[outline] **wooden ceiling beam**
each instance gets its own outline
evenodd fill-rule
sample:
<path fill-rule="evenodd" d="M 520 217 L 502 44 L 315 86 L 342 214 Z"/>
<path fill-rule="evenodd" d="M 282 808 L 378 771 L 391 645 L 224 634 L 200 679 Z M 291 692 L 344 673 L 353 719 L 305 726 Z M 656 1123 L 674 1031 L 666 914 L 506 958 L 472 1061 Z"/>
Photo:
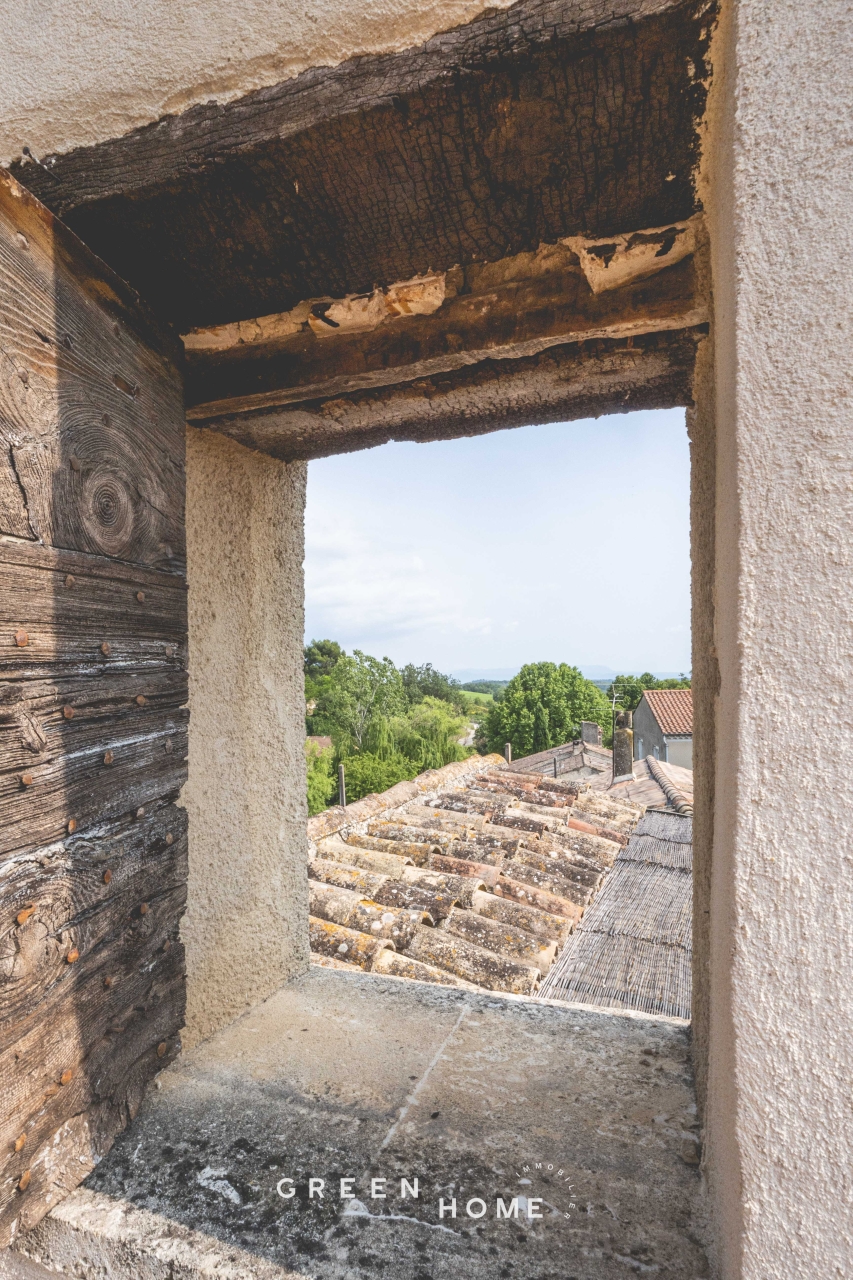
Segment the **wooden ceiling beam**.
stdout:
<path fill-rule="evenodd" d="M 696 210 L 697 125 L 704 110 L 714 0 L 520 0 L 401 53 L 356 57 L 336 67 L 316 69 L 227 103 L 208 103 L 93 147 L 18 162 L 14 173 L 179 331 L 287 311 L 303 299 L 368 292 L 375 286 L 535 250 L 577 234 L 608 235 L 688 217 Z"/>
<path fill-rule="evenodd" d="M 550 347 L 598 339 L 621 339 L 656 332 L 684 330 L 707 321 L 705 301 L 698 298 L 693 257 L 687 257 L 649 277 L 606 292 L 593 293 L 574 253 L 561 244 L 496 263 L 447 274 L 445 300 L 432 313 L 383 319 L 365 331 L 324 331 L 306 321 L 295 334 L 269 340 L 238 340 L 232 347 L 199 347 L 204 335 L 194 334 L 187 340 L 186 399 L 189 421 L 211 425 L 225 417 L 336 397 L 436 376 L 488 361 L 510 362 L 534 356 Z M 210 342 L 222 343 L 220 330 L 210 335 Z"/>
<path fill-rule="evenodd" d="M 599 339 L 553 346 L 533 356 L 511 360 L 491 359 L 430 377 L 268 410 L 222 416 L 206 425 L 248 447 L 288 461 L 305 460 L 374 447 L 393 440 L 424 442 L 472 436 L 507 428 L 592 417 L 613 413 L 691 405 L 696 348 L 707 332 L 707 324 L 686 329 L 648 333 L 635 338 Z"/>

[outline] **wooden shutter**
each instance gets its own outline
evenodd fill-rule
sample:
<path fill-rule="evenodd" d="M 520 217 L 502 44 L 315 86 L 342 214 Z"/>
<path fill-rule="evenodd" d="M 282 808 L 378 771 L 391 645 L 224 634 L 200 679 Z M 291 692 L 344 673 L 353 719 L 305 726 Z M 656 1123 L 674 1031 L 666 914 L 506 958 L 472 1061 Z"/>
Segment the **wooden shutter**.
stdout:
<path fill-rule="evenodd" d="M 186 894 L 186 817 L 175 804 L 185 776 L 187 730 L 184 419 L 178 350 L 144 310 L 135 294 L 25 190 L 0 169 L 0 1247 L 33 1223 L 83 1179 L 138 1107 L 145 1085 L 178 1051 L 184 1006 L 184 957 L 177 929 Z"/>

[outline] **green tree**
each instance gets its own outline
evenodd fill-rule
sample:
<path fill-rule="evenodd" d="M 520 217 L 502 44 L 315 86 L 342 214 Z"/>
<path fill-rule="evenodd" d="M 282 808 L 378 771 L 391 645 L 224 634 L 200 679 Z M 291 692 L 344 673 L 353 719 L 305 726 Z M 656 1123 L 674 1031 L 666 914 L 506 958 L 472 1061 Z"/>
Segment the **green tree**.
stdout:
<path fill-rule="evenodd" d="M 327 808 L 334 794 L 337 785 L 334 773 L 334 753 L 332 748 L 321 748 L 315 743 L 306 741 L 307 791 L 308 811 L 310 816 L 320 812 Z"/>
<path fill-rule="evenodd" d="M 435 769 L 467 757 L 471 752 L 458 741 L 468 724 L 466 718 L 455 713 L 454 708 L 445 701 L 434 697 L 427 697 L 410 709 L 406 715 L 392 720 L 390 728 L 396 750 L 405 757 L 418 765 L 418 772 L 428 769 Z"/>
<path fill-rule="evenodd" d="M 326 640 L 314 640 L 304 648 L 304 673 L 306 678 L 315 679 L 330 675 L 340 658 L 345 656 L 345 652 L 336 641 Z"/>
<path fill-rule="evenodd" d="M 492 707 L 484 724 L 484 737 L 489 750 L 503 752 L 505 742 L 511 742 L 514 757 L 518 758 L 565 743 L 579 736 L 581 720 L 598 722 L 609 738 L 611 727 L 611 708 L 601 690 L 584 678 L 576 667 L 548 662 L 527 664 L 507 685 L 501 700 Z"/>
<path fill-rule="evenodd" d="M 372 793 L 381 793 L 402 780 L 415 778 L 421 770 L 417 763 L 398 753 L 392 753 L 383 758 L 371 752 L 364 752 L 359 754 L 348 756 L 344 762 L 347 802 L 350 803 Z"/>
<path fill-rule="evenodd" d="M 427 697 L 438 699 L 455 705 L 460 712 L 464 709 L 460 695 L 461 686 L 458 681 L 436 670 L 430 662 L 418 666 L 408 663 L 401 671 L 403 685 L 410 703 L 415 704 Z"/>
<path fill-rule="evenodd" d="M 618 707 L 627 710 L 635 710 L 646 690 L 669 689 L 690 689 L 691 679 L 683 674 L 678 678 L 668 678 L 658 679 L 648 672 L 638 676 L 618 675 L 608 689 L 608 697 L 612 700 L 615 693 Z"/>
<path fill-rule="evenodd" d="M 328 677 L 328 686 L 319 698 L 313 724 L 316 730 L 332 735 L 338 757 L 343 758 L 361 751 L 381 751 L 390 747 L 388 721 L 390 717 L 405 713 L 407 702 L 400 674 L 390 658 L 377 659 L 356 649 L 352 655 L 341 655 Z"/>

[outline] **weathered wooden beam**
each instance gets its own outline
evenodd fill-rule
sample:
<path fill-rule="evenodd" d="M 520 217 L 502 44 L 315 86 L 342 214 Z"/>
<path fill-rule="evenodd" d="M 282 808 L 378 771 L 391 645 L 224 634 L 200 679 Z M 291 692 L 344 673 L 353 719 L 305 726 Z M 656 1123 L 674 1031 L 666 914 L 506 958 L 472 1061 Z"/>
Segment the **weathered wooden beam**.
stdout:
<path fill-rule="evenodd" d="M 228 415 L 329 398 L 439 375 L 491 360 L 513 361 L 537 355 L 547 348 L 581 340 L 627 338 L 651 332 L 681 330 L 707 321 L 706 306 L 698 297 L 692 256 L 645 278 L 608 292 L 594 294 L 572 251 L 562 244 L 501 261 L 446 273 L 444 302 L 432 313 L 387 319 L 366 330 L 319 336 L 307 322 L 293 336 L 256 341 L 240 340 L 227 349 L 198 347 L 203 335 L 191 335 L 187 345 L 186 399 L 190 421 L 209 423 Z M 222 342 L 221 331 L 209 339 Z"/>
<path fill-rule="evenodd" d="M 186 775 L 187 627 L 184 519 L 184 423 L 179 349 L 124 284 L 8 174 L 0 173 L 0 1083 L 0 1250 L 82 1180 L 138 1106 L 147 1081 L 177 1053 L 184 1012 L 184 959 L 177 932 L 186 897 L 186 817 L 174 802 Z"/>
<path fill-rule="evenodd" d="M 527 251 L 577 233 L 608 235 L 689 216 L 697 208 L 693 181 L 707 80 L 706 56 L 715 6 L 709 0 L 521 0 L 401 53 L 355 58 L 337 67 L 316 69 L 231 103 L 208 103 L 95 147 L 19 163 L 14 172 L 112 266 L 181 330 L 288 310 L 303 298 L 364 292 L 379 284 Z"/>
<path fill-rule="evenodd" d="M 214 420 L 212 427 L 249 447 L 285 459 L 308 459 L 373 447 L 392 440 L 431 441 L 483 434 L 499 429 L 645 409 L 691 405 L 696 345 L 706 333 L 706 325 L 689 329 L 663 332 L 634 338 L 560 345 L 525 359 L 484 361 L 474 366 L 407 383 L 264 412 L 239 414 Z"/>

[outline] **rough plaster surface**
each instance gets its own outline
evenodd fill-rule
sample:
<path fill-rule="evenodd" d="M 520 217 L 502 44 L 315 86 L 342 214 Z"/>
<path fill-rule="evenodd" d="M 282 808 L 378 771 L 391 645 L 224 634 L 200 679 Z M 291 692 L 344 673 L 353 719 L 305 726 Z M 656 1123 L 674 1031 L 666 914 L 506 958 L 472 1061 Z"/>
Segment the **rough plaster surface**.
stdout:
<path fill-rule="evenodd" d="M 702 1248 L 694 1133 L 696 1125 L 686 1028 L 663 1019 L 625 1018 L 565 1006 L 442 989 L 403 980 L 314 968 L 164 1071 L 134 1122 L 87 1182 L 16 1246 L 36 1258 L 86 1280 L 187 1280 L 215 1275 L 237 1280 L 284 1276 L 306 1280 L 504 1280 L 619 1280 L 646 1273 L 660 1280 L 696 1280 L 708 1273 Z M 496 1197 L 541 1197 L 543 1219 L 496 1219 Z M 400 1178 L 419 1179 L 419 1199 L 400 1199 Z M 477 1196 L 488 1206 L 482 1219 L 468 1218 L 464 1207 Z M 282 1200 L 275 1189 L 282 1177 L 294 1178 L 295 1196 Z M 340 1200 L 339 1179 L 349 1175 L 357 1203 Z M 309 1199 L 308 1177 L 324 1179 L 324 1199 Z M 457 1201 L 457 1217 L 439 1217 L 441 1199 Z M 372 1198 L 372 1178 L 388 1180 Z"/>
<path fill-rule="evenodd" d="M 853 1194 L 851 1190 L 850 1064 L 853 1059 L 853 741 L 848 720 L 853 691 L 853 409 L 850 360 L 852 269 L 853 26 L 848 0 L 738 0 L 726 6 L 717 41 L 705 201 L 710 223 L 715 313 L 717 469 L 716 642 L 721 678 L 717 715 L 716 810 L 710 892 L 710 1049 L 706 1124 L 707 1159 L 722 1280 L 836 1280 L 853 1272 Z"/>
<path fill-rule="evenodd" d="M 304 691 L 302 681 L 305 463 L 284 464 L 214 434 L 187 429 L 187 526 L 189 601 L 190 716 L 189 779 L 181 796 L 190 818 L 188 911 L 182 923 L 188 970 L 186 1045 L 202 1039 L 272 992 L 308 964 L 304 731 Z"/>
<path fill-rule="evenodd" d="M 226 0 L 201 0 L 183 5 L 166 0 L 138 4 L 130 0 L 105 0 L 94 7 L 90 0 L 67 0 L 62 4 L 46 4 L 41 0 L 2 0 L 3 75 L 0 79 L 0 162 L 10 162 L 28 146 L 36 156 L 106 140 L 203 101 L 225 101 L 293 76 L 311 67 L 337 64 L 358 54 L 393 52 L 417 45 L 436 33 L 471 20 L 485 9 L 509 7 L 505 0 L 405 0 L 242 0 L 238 6 Z"/>

